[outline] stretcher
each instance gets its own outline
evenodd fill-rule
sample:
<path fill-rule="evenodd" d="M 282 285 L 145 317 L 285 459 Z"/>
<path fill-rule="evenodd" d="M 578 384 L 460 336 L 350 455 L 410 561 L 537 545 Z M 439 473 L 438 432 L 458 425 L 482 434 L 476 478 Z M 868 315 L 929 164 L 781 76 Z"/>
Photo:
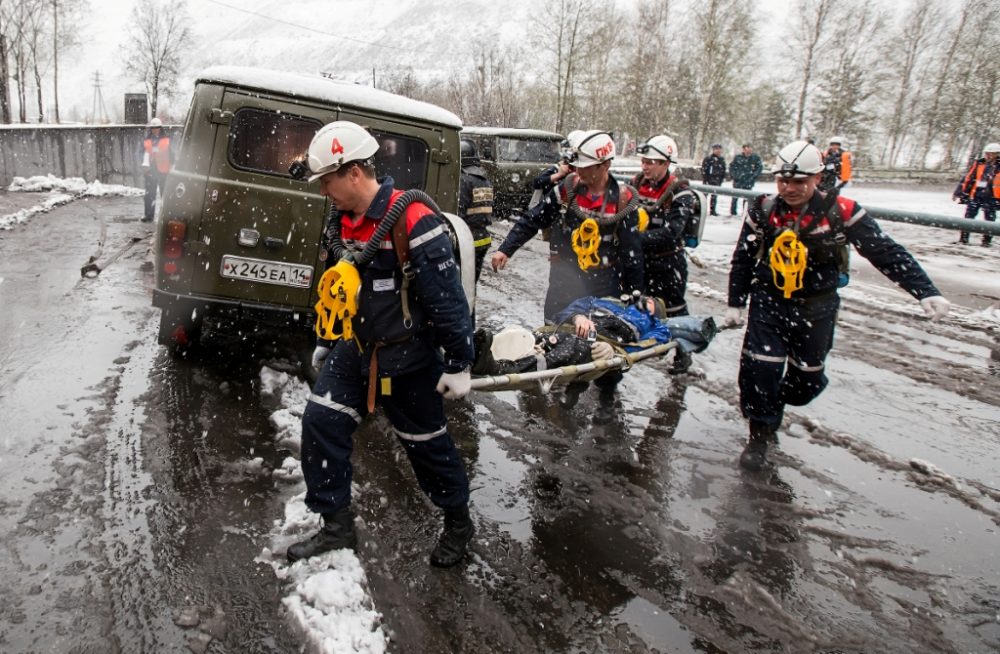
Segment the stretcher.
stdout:
<path fill-rule="evenodd" d="M 649 359 L 661 357 L 680 345 L 676 340 L 633 352 L 626 352 L 620 348 L 615 348 L 616 354 L 609 358 L 597 360 L 587 363 L 564 366 L 545 370 L 499 375 L 473 377 L 471 386 L 472 390 L 495 392 L 513 390 L 525 390 L 537 388 L 546 393 L 555 385 L 563 385 L 572 382 L 588 382 L 598 378 L 610 371 L 615 370 L 627 371 L 636 363 Z"/>

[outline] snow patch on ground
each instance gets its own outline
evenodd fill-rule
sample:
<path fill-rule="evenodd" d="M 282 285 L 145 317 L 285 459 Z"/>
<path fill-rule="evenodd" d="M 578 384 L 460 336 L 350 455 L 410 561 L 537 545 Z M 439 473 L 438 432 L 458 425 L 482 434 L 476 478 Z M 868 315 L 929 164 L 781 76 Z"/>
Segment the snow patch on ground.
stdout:
<path fill-rule="evenodd" d="M 45 213 L 56 207 L 66 204 L 83 197 L 132 196 L 144 195 L 144 189 L 119 185 L 109 185 L 96 181 L 88 183 L 83 178 L 60 178 L 50 174 L 45 176 L 21 177 L 14 177 L 7 190 L 11 192 L 22 192 L 49 193 L 48 197 L 37 205 L 9 214 L 0 216 L 0 229 L 7 230 L 26 222 L 37 214 Z"/>
<path fill-rule="evenodd" d="M 338 550 L 289 565 L 283 555 L 287 545 L 313 534 L 320 524 L 317 515 L 306 510 L 303 492 L 292 497 L 286 505 L 284 519 L 276 521 L 271 537 L 271 546 L 263 551 L 257 560 L 271 565 L 278 578 L 289 582 L 289 592 L 282 601 L 294 623 L 302 632 L 307 650 L 329 654 L 381 654 L 386 651 L 388 638 L 381 624 L 382 616 L 374 607 L 363 568 L 355 553 L 349 550 Z M 308 385 L 292 375 L 265 367 L 260 372 L 262 398 L 277 407 L 270 417 L 278 444 L 296 453 L 300 452 L 301 416 L 310 392 Z M 288 456 L 273 473 L 274 478 L 281 481 L 301 483 L 302 477 L 299 460 Z"/>

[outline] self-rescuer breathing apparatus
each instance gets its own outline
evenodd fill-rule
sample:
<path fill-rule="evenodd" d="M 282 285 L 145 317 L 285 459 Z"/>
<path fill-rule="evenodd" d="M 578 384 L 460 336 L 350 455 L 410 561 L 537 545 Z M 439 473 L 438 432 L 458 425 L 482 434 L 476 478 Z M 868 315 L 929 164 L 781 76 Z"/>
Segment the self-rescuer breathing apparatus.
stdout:
<path fill-rule="evenodd" d="M 347 259 L 341 259 L 337 264 L 325 271 L 318 284 L 318 294 L 319 298 L 314 307 L 317 314 L 316 331 L 318 337 L 328 340 L 349 339 L 353 338 L 352 318 L 358 311 L 358 298 L 361 282 L 359 273 L 355 265 Z"/>
<path fill-rule="evenodd" d="M 803 277 L 806 267 L 808 250 L 793 230 L 786 230 L 777 236 L 771 249 L 770 258 L 770 264 L 775 285 L 778 289 L 782 291 L 785 299 L 790 298 L 793 292 L 799 290 L 803 287 Z M 778 276 L 782 277 L 780 282 Z"/>
<path fill-rule="evenodd" d="M 572 232 L 571 237 L 572 247 L 578 258 L 578 264 L 581 270 L 585 271 L 592 267 L 600 264 L 600 258 L 598 254 L 601 239 L 598 223 L 591 217 L 582 222 L 580 226 Z"/>

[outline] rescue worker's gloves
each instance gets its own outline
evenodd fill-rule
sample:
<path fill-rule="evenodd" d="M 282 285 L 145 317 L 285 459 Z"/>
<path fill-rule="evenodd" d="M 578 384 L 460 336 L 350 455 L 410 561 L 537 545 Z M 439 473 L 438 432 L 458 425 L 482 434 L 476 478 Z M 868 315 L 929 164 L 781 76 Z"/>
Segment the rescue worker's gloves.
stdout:
<path fill-rule="evenodd" d="M 332 348 L 322 345 L 317 345 L 314 350 L 312 356 L 312 367 L 317 373 L 321 370 Z"/>
<path fill-rule="evenodd" d="M 742 309 L 737 307 L 728 307 L 725 312 L 723 318 L 723 326 L 729 328 L 737 327 L 743 324 Z"/>
<path fill-rule="evenodd" d="M 953 201 L 959 204 L 967 204 L 968 200 L 968 196 L 963 193 L 955 192 L 952 197 Z"/>
<path fill-rule="evenodd" d="M 950 309 L 950 302 L 943 297 L 939 295 L 937 296 L 931 296 L 920 300 L 920 304 L 924 311 L 931 321 L 935 321 L 947 315 Z"/>
<path fill-rule="evenodd" d="M 437 392 L 441 393 L 446 399 L 459 399 L 466 396 L 471 389 L 471 376 L 470 369 L 467 368 L 459 372 L 453 373 L 443 373 L 438 382 L 436 388 Z"/>

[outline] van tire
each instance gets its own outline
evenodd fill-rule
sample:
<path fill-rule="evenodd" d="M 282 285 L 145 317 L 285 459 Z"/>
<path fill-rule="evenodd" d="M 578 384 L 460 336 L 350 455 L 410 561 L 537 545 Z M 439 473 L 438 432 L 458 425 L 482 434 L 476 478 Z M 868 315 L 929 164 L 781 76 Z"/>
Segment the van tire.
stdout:
<path fill-rule="evenodd" d="M 160 344 L 168 346 L 175 355 L 185 355 L 198 345 L 201 335 L 202 320 L 192 317 L 190 310 L 185 311 L 164 307 L 161 312 L 158 340 Z M 179 342 L 176 336 L 177 327 L 182 327 L 187 337 L 186 342 Z"/>

